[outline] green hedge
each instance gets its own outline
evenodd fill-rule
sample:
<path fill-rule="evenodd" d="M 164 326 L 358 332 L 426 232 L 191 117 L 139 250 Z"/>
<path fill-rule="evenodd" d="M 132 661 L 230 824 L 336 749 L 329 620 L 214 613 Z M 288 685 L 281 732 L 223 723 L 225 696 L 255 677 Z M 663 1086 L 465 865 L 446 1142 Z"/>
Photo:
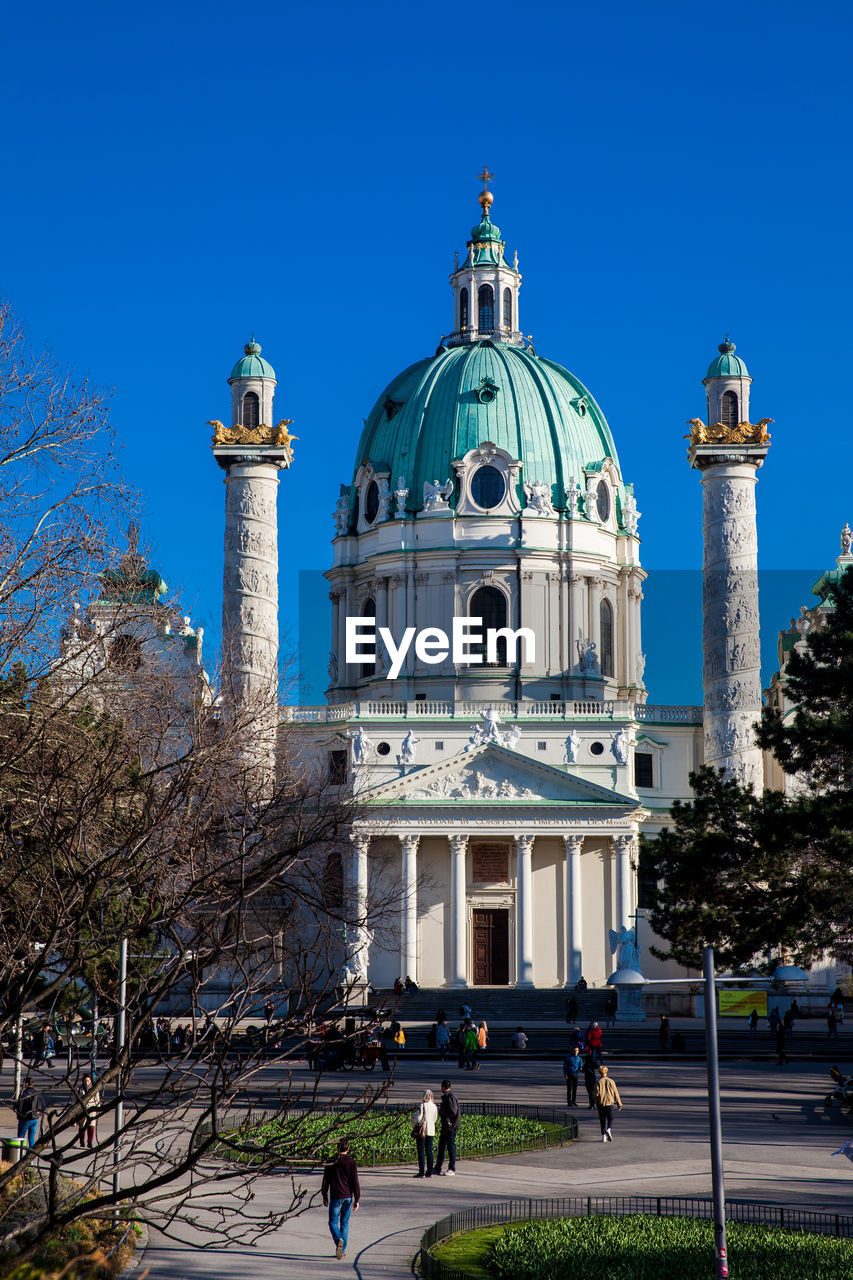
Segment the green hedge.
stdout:
<path fill-rule="evenodd" d="M 708 1220 L 637 1215 L 555 1219 L 462 1233 L 436 1245 L 432 1251 L 437 1259 L 477 1277 L 489 1276 L 499 1280 L 625 1280 L 706 1280 L 713 1274 L 714 1256 L 713 1226 Z M 849 1280 L 853 1274 L 853 1241 L 759 1226 L 730 1223 L 727 1228 L 730 1276 L 735 1280 Z"/>
<path fill-rule="evenodd" d="M 378 1109 L 360 1117 L 344 1112 L 319 1112 L 309 1115 L 291 1112 L 230 1136 L 235 1144 L 264 1146 L 264 1159 L 278 1153 L 282 1160 L 322 1163 L 333 1156 L 339 1137 L 350 1137 L 352 1153 L 361 1165 L 409 1163 L 416 1158 L 415 1142 L 411 1135 L 412 1122 L 409 1113 Z M 561 1126 L 533 1119 L 463 1113 L 457 1140 L 457 1153 L 460 1158 L 515 1152 L 530 1147 L 557 1145 L 571 1137 Z M 252 1154 L 231 1149 L 230 1158 L 251 1160 Z"/>

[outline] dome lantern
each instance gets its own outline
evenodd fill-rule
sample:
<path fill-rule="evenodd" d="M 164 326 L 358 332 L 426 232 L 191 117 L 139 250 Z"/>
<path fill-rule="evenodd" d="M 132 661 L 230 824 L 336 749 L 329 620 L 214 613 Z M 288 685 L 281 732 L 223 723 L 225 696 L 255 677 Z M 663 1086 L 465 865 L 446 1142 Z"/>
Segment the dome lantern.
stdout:
<path fill-rule="evenodd" d="M 251 428 L 264 424 L 270 426 L 273 422 L 273 396 L 277 383 L 274 369 L 261 355 L 262 349 L 253 334 L 249 342 L 245 344 L 243 357 L 236 362 L 228 379 L 232 392 L 232 426 L 240 425 Z"/>
<path fill-rule="evenodd" d="M 499 228 L 491 219 L 491 208 L 495 199 L 487 184 L 494 176 L 486 167 L 478 176 L 485 185 L 478 198 L 482 213 L 480 222 L 473 227 L 467 245 L 467 258 L 461 267 L 457 266 L 450 278 L 454 296 L 454 331 L 444 343 L 448 346 L 487 340 L 521 346 L 523 342 L 518 319 L 518 295 L 521 285 L 521 275 L 517 268 L 517 254 L 511 267 L 504 256 L 505 245 Z"/>

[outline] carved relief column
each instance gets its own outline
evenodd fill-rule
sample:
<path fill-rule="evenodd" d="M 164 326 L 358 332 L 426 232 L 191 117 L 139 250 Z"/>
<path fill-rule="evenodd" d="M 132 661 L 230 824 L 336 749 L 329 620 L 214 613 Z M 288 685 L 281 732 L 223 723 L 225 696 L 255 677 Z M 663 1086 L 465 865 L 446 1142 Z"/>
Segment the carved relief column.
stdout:
<path fill-rule="evenodd" d="M 616 860 L 616 885 L 617 893 L 616 916 L 616 926 L 621 930 L 634 928 L 631 918 L 633 912 L 633 882 L 634 874 L 632 861 L 636 854 L 636 838 L 633 834 L 615 836 L 613 841 Z"/>
<path fill-rule="evenodd" d="M 583 971 L 582 956 L 582 910 L 581 887 L 581 852 L 583 837 L 578 835 L 563 835 L 566 859 L 566 987 L 574 986 L 582 975 Z"/>
<path fill-rule="evenodd" d="M 449 987 L 467 987 L 466 875 L 466 861 L 467 835 L 457 834 L 450 837 L 451 864 L 451 970 Z"/>
<path fill-rule="evenodd" d="M 758 790 L 763 786 L 763 755 L 754 742 L 753 724 L 760 718 L 762 703 L 761 695 L 755 494 L 756 474 L 767 453 L 768 444 L 694 444 L 689 453 L 691 465 L 702 472 L 703 500 L 703 680 L 705 763 Z"/>
<path fill-rule="evenodd" d="M 419 981 L 418 970 L 417 924 L 418 912 L 417 885 L 417 855 L 419 836 L 408 834 L 400 837 L 402 852 L 402 887 L 400 968 L 402 977 L 410 976 L 415 982 Z"/>
<path fill-rule="evenodd" d="M 532 850 L 535 836 L 529 835 L 516 835 L 517 859 L 517 974 L 516 987 L 533 987 L 533 913 Z"/>

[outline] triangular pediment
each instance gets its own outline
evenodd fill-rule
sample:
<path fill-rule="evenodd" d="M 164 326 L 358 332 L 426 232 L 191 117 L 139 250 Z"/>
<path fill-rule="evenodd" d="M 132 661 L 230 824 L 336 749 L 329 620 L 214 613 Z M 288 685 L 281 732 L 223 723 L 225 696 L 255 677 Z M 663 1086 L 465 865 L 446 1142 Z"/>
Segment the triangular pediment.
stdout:
<path fill-rule="evenodd" d="M 369 803 L 425 804 L 439 802 L 457 801 L 467 804 L 505 804 L 515 808 L 548 805 L 571 805 L 625 810 L 639 808 L 638 799 L 611 790 L 553 766 L 535 761 L 512 749 L 493 743 L 487 743 L 438 763 L 414 769 L 402 777 L 362 791 L 361 798 Z"/>

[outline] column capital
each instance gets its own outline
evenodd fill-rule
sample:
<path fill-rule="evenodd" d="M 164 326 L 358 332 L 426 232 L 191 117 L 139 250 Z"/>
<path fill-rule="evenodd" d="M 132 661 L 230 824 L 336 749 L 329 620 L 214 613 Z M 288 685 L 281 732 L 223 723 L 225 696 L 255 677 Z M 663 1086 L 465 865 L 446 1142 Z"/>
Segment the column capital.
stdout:
<path fill-rule="evenodd" d="M 452 834 L 449 838 L 450 846 L 452 853 L 457 854 L 465 854 L 469 836 L 466 834 Z"/>
<path fill-rule="evenodd" d="M 513 837 L 516 844 L 518 853 L 522 855 L 530 853 L 535 839 L 535 834 L 517 833 Z"/>
<path fill-rule="evenodd" d="M 637 837 L 636 833 L 624 833 L 613 836 L 613 842 L 614 848 L 617 854 L 623 854 L 632 852 L 636 847 L 637 841 Z"/>
<path fill-rule="evenodd" d="M 370 835 L 355 831 L 351 831 L 348 836 L 355 853 L 367 853 L 369 849 L 370 839 Z"/>
<path fill-rule="evenodd" d="M 584 837 L 577 834 L 564 834 L 562 835 L 566 856 L 576 853 L 580 853 Z"/>
<path fill-rule="evenodd" d="M 420 838 L 419 834 L 406 833 L 399 835 L 399 839 L 404 852 L 407 853 L 416 853 L 418 848 Z"/>

